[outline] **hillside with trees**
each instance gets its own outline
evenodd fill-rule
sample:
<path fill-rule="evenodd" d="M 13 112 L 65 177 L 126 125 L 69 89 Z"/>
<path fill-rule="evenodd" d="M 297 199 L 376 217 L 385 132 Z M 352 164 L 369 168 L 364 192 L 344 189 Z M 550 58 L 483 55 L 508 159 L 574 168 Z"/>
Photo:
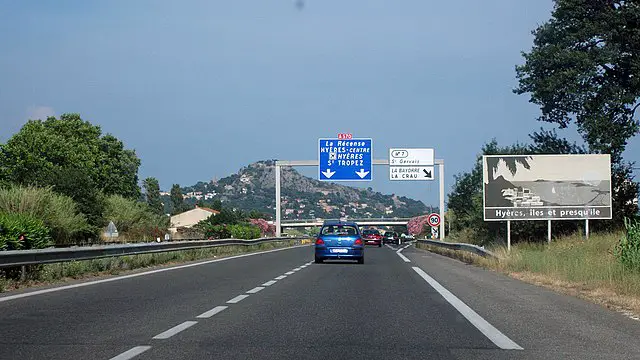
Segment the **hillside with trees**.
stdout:
<path fill-rule="evenodd" d="M 282 203 L 283 219 L 312 218 L 336 218 L 343 217 L 358 218 L 381 217 L 411 217 L 424 214 L 431 209 L 422 202 L 402 196 L 381 194 L 370 189 L 357 188 L 331 183 L 322 182 L 302 175 L 293 168 L 283 167 L 281 171 L 282 187 Z M 247 211 L 255 210 L 263 213 L 268 217 L 272 217 L 275 212 L 275 160 L 255 162 L 243 168 L 236 173 L 216 181 L 198 183 L 192 186 L 181 188 L 182 194 L 187 196 L 186 202 L 192 205 L 199 204 L 217 209 L 221 206 Z"/>

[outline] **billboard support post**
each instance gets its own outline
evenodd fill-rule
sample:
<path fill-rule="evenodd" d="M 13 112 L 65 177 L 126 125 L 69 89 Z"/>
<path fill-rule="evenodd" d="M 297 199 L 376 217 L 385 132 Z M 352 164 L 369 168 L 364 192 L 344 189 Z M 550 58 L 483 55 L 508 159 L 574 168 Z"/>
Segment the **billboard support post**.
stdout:
<path fill-rule="evenodd" d="M 547 236 L 549 238 L 547 239 L 549 244 L 551 243 L 552 237 L 552 221 L 550 220 L 548 220 L 548 232 Z"/>
<path fill-rule="evenodd" d="M 509 252 L 511 249 L 511 221 L 509 220 L 507 220 L 507 246 Z"/>
<path fill-rule="evenodd" d="M 585 219 L 585 239 L 588 240 L 589 240 L 589 219 L 587 219 L 589 218 Z"/>

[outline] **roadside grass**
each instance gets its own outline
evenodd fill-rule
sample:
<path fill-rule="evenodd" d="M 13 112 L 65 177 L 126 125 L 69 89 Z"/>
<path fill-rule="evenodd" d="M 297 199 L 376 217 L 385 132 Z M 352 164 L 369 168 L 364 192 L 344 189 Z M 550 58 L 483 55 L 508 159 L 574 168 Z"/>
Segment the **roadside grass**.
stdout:
<path fill-rule="evenodd" d="M 419 247 L 466 262 L 501 272 L 523 281 L 550 288 L 556 291 L 586 299 L 616 310 L 640 314 L 640 272 L 627 269 L 615 258 L 614 248 L 622 236 L 622 232 L 593 234 L 586 240 L 579 234 L 558 239 L 550 244 L 535 244 L 527 243 L 514 245 L 510 253 L 505 247 L 491 249 L 499 258 L 484 258 L 466 252 L 449 250 L 420 244 Z"/>
<path fill-rule="evenodd" d="M 275 249 L 310 243 L 309 240 L 293 239 L 247 246 L 235 245 L 227 245 L 210 248 L 134 255 L 79 261 L 31 266 L 27 268 L 27 278 L 23 281 L 6 277 L 0 271 L 0 293 L 18 289 L 60 283 L 74 279 L 81 279 L 106 275 L 116 275 L 137 269 L 150 268 L 161 265 L 169 265 L 236 255 L 245 253 Z"/>
<path fill-rule="evenodd" d="M 457 231 L 447 235 L 445 239 L 446 242 L 459 243 L 476 244 L 476 240 L 477 236 L 476 232 L 470 229 L 464 229 Z"/>

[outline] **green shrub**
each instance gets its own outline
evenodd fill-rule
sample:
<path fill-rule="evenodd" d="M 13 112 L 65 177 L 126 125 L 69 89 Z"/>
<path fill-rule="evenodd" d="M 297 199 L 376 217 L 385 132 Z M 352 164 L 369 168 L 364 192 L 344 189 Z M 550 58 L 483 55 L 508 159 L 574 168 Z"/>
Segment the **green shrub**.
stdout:
<path fill-rule="evenodd" d="M 0 213 L 0 250 L 20 250 L 45 248 L 51 244 L 50 229 L 45 225 L 43 221 L 28 214 L 12 213 Z M 24 235 L 24 240 L 20 240 L 21 235 Z"/>
<path fill-rule="evenodd" d="M 113 221 L 119 233 L 119 235 L 129 240 L 135 240 L 144 241 L 158 237 L 162 237 L 167 230 L 170 220 L 168 216 L 155 214 L 147 204 L 133 200 L 117 195 L 106 197 L 106 204 L 104 217 L 106 221 Z"/>
<path fill-rule="evenodd" d="M 213 225 L 207 222 L 201 222 L 195 227 L 204 233 L 205 238 L 219 239 L 230 238 L 231 236 L 230 225 Z"/>
<path fill-rule="evenodd" d="M 0 212 L 7 213 L 15 213 L 28 215 L 42 220 L 47 227 L 51 230 L 50 234 L 54 242 L 61 244 L 72 242 L 87 232 L 89 227 L 84 216 L 78 212 L 76 203 L 70 197 L 58 194 L 50 188 L 22 187 L 23 186 L 11 186 L 7 188 L 0 188 Z"/>
<path fill-rule="evenodd" d="M 255 239 L 261 236 L 260 228 L 254 225 L 248 224 L 239 224 L 235 225 L 231 225 L 230 228 L 231 237 L 237 239 Z"/>
<path fill-rule="evenodd" d="M 615 248 L 615 254 L 619 261 L 626 267 L 633 270 L 640 271 L 640 222 L 636 220 L 631 220 L 625 219 L 625 225 L 626 231 Z"/>

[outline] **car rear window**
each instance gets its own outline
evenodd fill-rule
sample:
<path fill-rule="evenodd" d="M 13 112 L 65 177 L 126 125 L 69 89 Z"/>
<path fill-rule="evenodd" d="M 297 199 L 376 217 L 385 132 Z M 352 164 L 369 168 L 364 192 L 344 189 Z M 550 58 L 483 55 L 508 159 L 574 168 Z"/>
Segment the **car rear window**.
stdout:
<path fill-rule="evenodd" d="M 363 233 L 365 235 L 372 235 L 379 234 L 379 231 L 375 230 L 364 230 Z"/>
<path fill-rule="evenodd" d="M 328 226 L 324 226 L 321 232 L 322 235 L 345 236 L 352 236 L 358 234 L 357 228 L 353 226 L 349 225 L 332 225 Z"/>

